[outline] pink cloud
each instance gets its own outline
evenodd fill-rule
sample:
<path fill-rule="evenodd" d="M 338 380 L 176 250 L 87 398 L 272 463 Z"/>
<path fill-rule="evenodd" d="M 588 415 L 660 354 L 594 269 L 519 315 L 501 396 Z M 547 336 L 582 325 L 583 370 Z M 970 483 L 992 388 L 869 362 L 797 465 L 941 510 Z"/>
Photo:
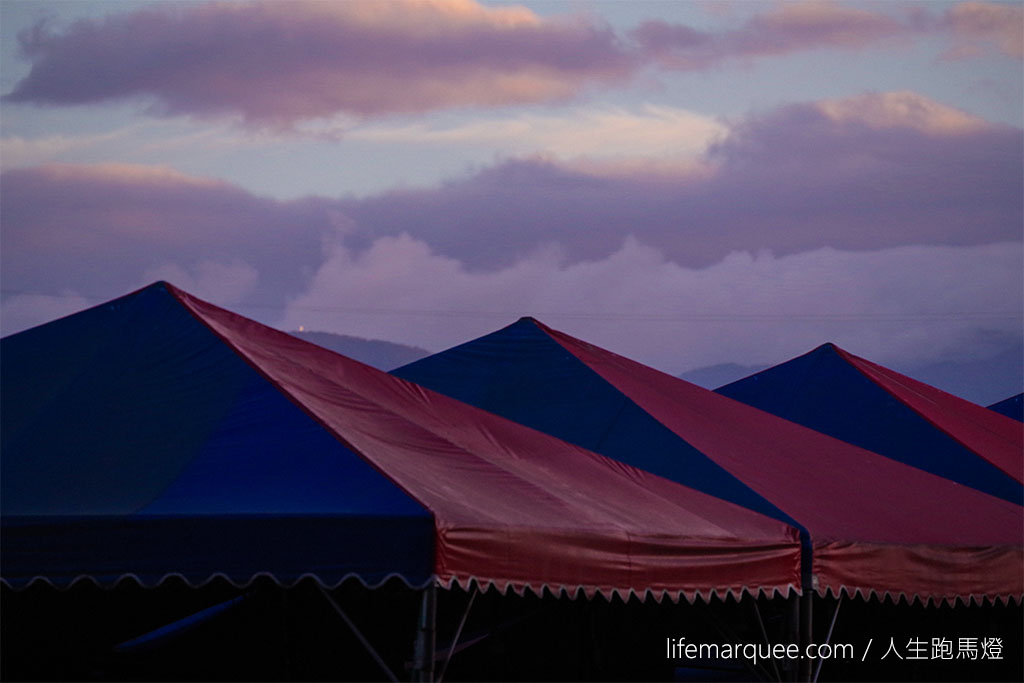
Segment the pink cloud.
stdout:
<path fill-rule="evenodd" d="M 633 65 L 610 31 L 579 20 L 543 20 L 522 8 L 486 8 L 470 0 L 428 2 L 413 0 L 353 2 L 279 2 L 186 4 L 142 9 L 96 21 L 80 21 L 62 33 L 52 33 L 42 25 L 21 36 L 23 53 L 33 61 L 32 71 L 5 97 L 8 101 L 66 105 L 142 95 L 154 98 L 160 111 L 198 115 L 240 114 L 250 123 L 276 125 L 343 112 L 371 115 L 469 105 L 489 106 L 567 98 L 588 84 L 627 77 Z"/>
<path fill-rule="evenodd" d="M 982 133 L 991 126 L 983 119 L 923 97 L 911 91 L 882 93 L 870 93 L 856 97 L 822 101 L 815 104 L 819 111 L 837 123 L 865 125 L 878 130 L 889 128 L 903 128 L 937 136 Z"/>
<path fill-rule="evenodd" d="M 969 246 L 1020 241 L 1024 210 L 1022 159 L 1024 136 L 1019 128 L 992 125 L 912 93 L 889 93 L 784 107 L 733 126 L 727 136 L 698 161 L 699 169 L 668 165 L 616 173 L 609 163 L 597 170 L 536 159 L 507 161 L 436 188 L 394 191 L 366 198 L 273 200 L 218 181 L 192 178 L 171 170 L 132 166 L 49 166 L 5 171 L 1 254 L 4 288 L 49 294 L 69 289 L 84 295 L 114 295 L 138 283 L 145 273 L 166 267 L 203 277 L 205 263 L 230 264 L 231 281 L 252 282 L 248 300 L 276 306 L 301 291 L 325 259 L 324 245 L 339 241 L 356 256 L 385 238 L 407 235 L 471 272 L 495 271 L 549 249 L 567 264 L 606 259 L 631 235 L 677 265 L 703 269 L 733 253 L 769 251 L 779 257 L 824 248 L 864 251 L 911 245 Z"/>
<path fill-rule="evenodd" d="M 543 18 L 524 8 L 483 6 L 472 0 L 412 0 L 323 2 L 298 0 L 291 2 L 223 2 L 156 5 L 91 21 L 82 20 L 59 32 L 41 23 L 20 35 L 22 53 L 32 64 L 29 74 L 4 96 L 4 101 L 63 106 L 137 97 L 149 98 L 155 113 L 240 117 L 249 124 L 276 128 L 341 113 L 375 116 L 466 106 L 486 107 L 564 100 L 591 86 L 623 84 L 652 62 L 673 69 L 706 69 L 733 59 L 758 59 L 817 49 L 862 49 L 881 41 L 904 40 L 926 34 L 953 36 L 954 43 L 946 56 L 980 54 L 986 44 L 1014 57 L 1022 55 L 1021 7 L 978 2 L 959 4 L 941 16 L 922 9 L 900 18 L 830 2 L 788 2 L 755 15 L 739 28 L 710 32 L 657 20 L 645 22 L 623 37 L 585 17 Z"/>
<path fill-rule="evenodd" d="M 344 211 L 368 235 L 397 235 L 405 232 L 423 239 L 440 253 L 479 267 L 506 265 L 545 244 L 558 244 L 570 259 L 601 259 L 620 247 L 624 235 L 633 234 L 680 264 L 699 266 L 715 263 L 730 251 L 767 249 L 782 255 L 824 246 L 848 249 L 870 249 L 909 244 L 967 245 L 1019 239 L 1024 216 L 1021 193 L 1024 138 L 1020 129 L 990 124 L 912 93 L 890 93 L 785 107 L 740 123 L 702 159 L 700 168 L 652 168 L 648 172 L 616 173 L 536 159 L 513 160 L 436 189 L 396 191 L 346 203 Z"/>
<path fill-rule="evenodd" d="M 739 29 L 715 34 L 698 32 L 685 26 L 657 21 L 646 22 L 633 32 L 633 37 L 648 51 L 667 66 L 674 68 L 693 69 L 705 68 L 731 58 L 751 58 L 784 55 L 800 51 L 823 48 L 862 48 L 870 44 L 907 33 L 908 27 L 885 15 L 825 2 L 785 2 L 775 9 L 755 16 Z"/>
<path fill-rule="evenodd" d="M 906 41 L 927 35 L 951 38 L 954 44 L 946 53 L 946 58 L 965 58 L 978 56 L 993 48 L 999 53 L 1018 58 L 1024 55 L 1024 9 L 1020 5 L 983 2 L 966 2 L 955 5 L 942 15 L 933 14 L 925 7 L 913 7 L 901 17 L 820 0 L 781 3 L 774 9 L 755 15 L 739 28 L 715 33 L 698 31 L 688 26 L 657 21 L 646 22 L 632 32 L 632 36 L 647 54 L 669 68 L 691 70 L 713 67 L 731 59 L 751 59 L 785 55 L 815 49 L 863 49 L 883 41 Z"/>
<path fill-rule="evenodd" d="M 1009 56 L 1019 58 L 1024 57 L 1024 6 L 1014 3 L 1000 4 L 984 2 L 964 2 L 950 9 L 946 14 L 945 21 L 959 43 L 947 56 L 955 58 L 960 57 L 974 56 L 982 51 L 982 46 L 993 47 L 999 52 Z"/>

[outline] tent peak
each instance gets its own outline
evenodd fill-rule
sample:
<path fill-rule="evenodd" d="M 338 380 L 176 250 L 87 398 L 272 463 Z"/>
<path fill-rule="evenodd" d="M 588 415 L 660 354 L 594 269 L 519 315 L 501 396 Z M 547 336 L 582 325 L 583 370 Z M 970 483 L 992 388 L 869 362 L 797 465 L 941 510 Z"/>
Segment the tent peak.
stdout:
<path fill-rule="evenodd" d="M 551 333 L 552 329 L 533 316 L 526 315 L 521 317 L 514 323 L 507 327 L 519 329 L 526 328 L 535 328 L 546 333 Z"/>
<path fill-rule="evenodd" d="M 845 352 L 842 348 L 833 342 L 825 342 L 819 346 L 814 349 L 812 353 L 817 352 L 828 352 L 837 353 L 841 354 Z"/>

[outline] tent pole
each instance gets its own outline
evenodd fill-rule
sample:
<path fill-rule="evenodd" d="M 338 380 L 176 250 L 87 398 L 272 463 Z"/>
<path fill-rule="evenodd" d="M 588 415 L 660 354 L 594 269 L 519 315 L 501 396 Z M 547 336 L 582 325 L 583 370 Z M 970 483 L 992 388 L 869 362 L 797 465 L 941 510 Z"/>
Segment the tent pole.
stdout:
<path fill-rule="evenodd" d="M 771 643 L 768 637 L 761 614 L 761 612 L 758 606 L 757 598 L 751 595 L 754 611 L 764 644 L 769 648 L 771 648 Z M 776 664 L 775 659 L 771 659 L 770 661 L 775 678 L 773 680 L 782 682 L 782 676 Z"/>
<path fill-rule="evenodd" d="M 716 629 L 726 642 L 735 643 L 742 642 L 736 634 L 723 620 L 716 615 L 714 611 L 710 608 L 709 603 L 703 603 L 702 606 L 704 612 L 709 618 L 712 624 Z M 757 680 L 772 681 L 771 673 L 763 667 L 763 663 L 753 663 L 745 658 L 741 661 L 743 665 Z"/>
<path fill-rule="evenodd" d="M 437 677 L 436 683 L 441 683 L 447 670 L 449 663 L 457 648 L 464 626 L 477 594 L 477 589 L 473 587 L 473 591 L 471 594 L 466 608 L 459 623 L 448 651 L 447 656 Z"/>
<path fill-rule="evenodd" d="M 799 624 L 800 650 L 802 654 L 806 653 L 813 639 L 813 590 L 806 588 L 799 599 Z M 813 678 L 813 660 L 804 656 L 800 661 L 799 680 L 806 683 L 810 683 Z"/>
<path fill-rule="evenodd" d="M 793 592 L 786 605 L 786 627 L 787 643 L 794 644 L 799 644 L 801 640 L 800 633 L 800 597 L 797 593 Z M 788 658 L 782 662 L 782 667 L 785 673 L 785 680 L 790 681 L 799 681 L 799 668 L 795 661 Z"/>
<path fill-rule="evenodd" d="M 327 601 L 346 624 L 385 674 L 390 681 L 397 683 L 398 679 L 391 670 L 383 659 L 372 646 L 372 645 L 355 624 L 322 585 L 317 583 L 318 588 Z"/>
<path fill-rule="evenodd" d="M 843 600 L 843 594 L 841 591 L 831 620 L 828 632 L 824 641 L 826 644 L 830 643 L 837 616 Z M 819 656 L 813 678 L 812 683 L 817 683 L 824 660 Z"/>
<path fill-rule="evenodd" d="M 801 592 L 794 605 L 793 623 L 796 631 L 795 640 L 799 643 L 801 655 L 805 655 L 813 639 L 813 599 L 815 579 L 813 571 L 814 567 L 813 544 L 808 530 L 801 527 L 799 533 L 801 548 Z M 812 661 L 802 656 L 795 670 L 796 680 L 806 683 L 812 681 L 813 671 Z"/>
<path fill-rule="evenodd" d="M 412 677 L 413 682 L 432 682 L 434 677 L 435 651 L 436 587 L 432 580 L 431 583 L 423 589 L 414 650 Z"/>
<path fill-rule="evenodd" d="M 175 637 L 196 626 L 204 623 L 235 607 L 250 597 L 251 593 L 247 592 L 238 596 L 204 609 L 114 646 L 114 652 L 127 652 L 152 645 L 166 639 Z"/>

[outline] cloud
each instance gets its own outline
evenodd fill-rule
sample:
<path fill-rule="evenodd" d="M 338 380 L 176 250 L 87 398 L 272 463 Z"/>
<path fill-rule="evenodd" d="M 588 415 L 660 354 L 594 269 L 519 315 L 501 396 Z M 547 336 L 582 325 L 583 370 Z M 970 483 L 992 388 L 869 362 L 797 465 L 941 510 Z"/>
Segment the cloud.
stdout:
<path fill-rule="evenodd" d="M 946 12 L 943 23 L 952 33 L 956 42 L 955 47 L 946 55 L 950 57 L 969 57 L 990 50 L 1012 57 L 1019 58 L 1024 57 L 1024 7 L 1016 3 L 965 2 L 952 7 Z"/>
<path fill-rule="evenodd" d="M 147 270 L 142 277 L 143 285 L 160 280 L 173 282 L 177 286 L 204 299 L 215 301 L 224 306 L 237 304 L 254 291 L 260 274 L 249 264 L 236 259 L 228 262 L 204 260 L 197 263 L 194 268 L 187 269 L 175 263 L 166 264 Z"/>
<path fill-rule="evenodd" d="M 761 59 L 823 49 L 858 50 L 882 44 L 900 45 L 924 37 L 937 37 L 952 41 L 953 45 L 944 55 L 948 58 L 967 58 L 991 53 L 1019 59 L 1024 53 L 1024 9 L 1011 3 L 965 2 L 954 5 L 941 14 L 933 14 L 923 7 L 915 6 L 903 13 L 894 2 L 896 11 L 880 12 L 823 0 L 780 2 L 767 11 L 754 14 L 739 27 L 715 32 L 698 30 L 686 25 L 656 20 L 644 22 L 629 34 L 645 54 L 667 68 L 683 70 L 700 70 L 720 66 L 728 61 Z"/>
<path fill-rule="evenodd" d="M 142 95 L 154 99 L 160 112 L 204 116 L 238 114 L 251 124 L 286 127 L 297 121 L 343 113 L 374 115 L 464 106 L 496 106 L 567 98 L 590 83 L 614 81 L 629 76 L 633 61 L 609 30 L 578 19 L 542 19 L 523 8 L 489 8 L 470 1 L 395 0 L 386 2 L 353 1 L 347 2 L 222 2 L 151 7 L 106 17 L 101 21 L 79 21 L 60 34 L 40 24 L 20 36 L 22 52 L 32 63 L 31 72 L 5 97 L 6 101 L 58 105 L 91 103 Z"/>
<path fill-rule="evenodd" d="M 688 26 L 656 20 L 643 23 L 632 32 L 632 37 L 652 56 L 666 67 L 688 70 L 709 68 L 729 59 L 746 59 L 785 55 L 801 51 L 825 48 L 857 49 L 884 40 L 906 35 L 910 27 L 882 14 L 826 2 L 784 2 L 771 10 L 754 16 L 738 29 L 714 33 L 699 31 Z"/>
<path fill-rule="evenodd" d="M 123 293 L 142 282 L 144 275 L 175 264 L 199 283 L 213 283 L 218 276 L 211 264 L 248 264 L 260 274 L 252 296 L 269 305 L 280 304 L 284 297 L 301 289 L 306 278 L 320 262 L 323 239 L 334 234 L 339 222 L 337 215 L 323 200 L 311 199 L 282 202 L 255 196 L 225 182 L 189 176 L 168 168 L 117 164 L 95 165 L 53 165 L 4 171 L 0 180 L 4 188 L 4 208 L 0 255 L 4 288 L 51 294 L 68 288 L 98 300 Z M 231 277 L 245 283 L 252 279 L 236 269 Z"/>
<path fill-rule="evenodd" d="M 1016 338 L 1020 336 L 1024 258 L 1019 244 L 1005 243 L 965 248 L 912 246 L 857 253 L 825 248 L 782 257 L 766 253 L 734 252 L 708 268 L 690 268 L 671 262 L 659 251 L 629 236 L 614 253 L 598 260 L 568 263 L 554 250 L 542 250 L 495 271 L 475 271 L 408 235 L 377 239 L 367 251 L 355 252 L 338 243 L 312 280 L 308 291 L 292 300 L 280 325 L 291 330 L 298 326 L 445 348 L 511 323 L 521 315 L 531 315 L 568 332 L 671 372 L 740 359 L 749 364 L 779 362 L 829 340 L 884 363 L 938 359 L 984 330 Z"/>
<path fill-rule="evenodd" d="M 39 164 L 73 153 L 91 149 L 117 140 L 126 136 L 127 131 L 115 131 L 109 133 L 85 135 L 74 135 L 58 134 L 35 138 L 27 138 L 16 136 L 3 137 L 0 141 L 3 153 L 0 163 L 5 168 L 9 168 Z"/>
<path fill-rule="evenodd" d="M 575 97 L 592 87 L 628 84 L 650 65 L 683 70 L 713 69 L 731 61 L 762 59 L 821 49 L 857 50 L 888 42 L 905 42 L 929 35 L 953 42 L 947 56 L 965 57 L 988 50 L 1018 58 L 1022 52 L 1021 7 L 979 2 L 961 3 L 941 15 L 919 8 L 900 16 L 831 2 L 789 2 L 766 6 L 737 27 L 710 31 L 654 19 L 620 34 L 585 14 L 544 18 L 523 7 L 485 6 L 473 0 L 349 0 L 342 2 L 296 0 L 289 2 L 160 3 L 91 20 L 80 20 L 61 30 L 40 22 L 19 35 L 22 56 L 32 64 L 29 73 L 2 99 L 7 102 L 62 106 L 144 98 L 155 114 L 237 118 L 256 128 L 284 131 L 344 114 L 357 119 L 465 107 L 494 107 L 560 101 Z"/>
<path fill-rule="evenodd" d="M 346 135 L 348 140 L 411 145 L 427 145 L 450 149 L 454 146 L 476 146 L 491 147 L 508 155 L 546 154 L 565 159 L 588 157 L 612 157 L 649 158 L 695 156 L 705 151 L 710 143 L 726 134 L 727 127 L 717 119 L 678 108 L 646 104 L 631 109 L 579 107 L 557 114 L 521 113 L 517 115 L 454 123 L 367 124 L 350 130 Z"/>
<path fill-rule="evenodd" d="M 991 126 L 985 120 L 910 92 L 871 93 L 851 98 L 820 101 L 814 106 L 831 121 L 841 125 L 863 125 L 875 130 L 894 129 L 907 129 L 935 136 L 952 136 L 982 133 Z"/>
<path fill-rule="evenodd" d="M 269 312 L 303 291 L 324 260 L 324 247 L 339 239 L 355 255 L 384 239 L 405 234 L 474 273 L 506 268 L 549 248 L 568 264 L 601 261 L 618 252 L 629 234 L 677 265 L 699 269 L 721 262 L 729 253 L 770 251 L 780 257 L 829 247 L 844 251 L 866 251 L 912 245 L 972 246 L 1021 240 L 1024 142 L 1020 128 L 990 125 L 911 93 L 892 93 L 788 106 L 731 125 L 728 135 L 695 160 L 564 162 L 533 158 L 508 160 L 432 188 L 388 192 L 365 198 L 310 197 L 285 201 L 254 195 L 226 182 L 190 176 L 168 168 L 127 165 L 49 165 L 3 171 L 4 200 L 0 255 L 4 288 L 52 295 L 68 289 L 96 299 L 118 295 L 166 267 L 201 282 L 210 264 L 246 264 L 255 274 L 236 272 L 227 280 L 253 284 L 234 293 L 225 288 L 220 295 Z"/>
<path fill-rule="evenodd" d="M 100 302 L 87 299 L 70 290 L 56 294 L 45 294 L 13 292 L 10 296 L 5 297 L 0 305 L 0 336 L 6 336 L 29 328 L 82 310 Z"/>
<path fill-rule="evenodd" d="M 845 249 L 868 249 L 911 244 L 969 245 L 1019 239 L 1024 213 L 1021 193 L 1024 138 L 1020 129 L 989 124 L 912 93 L 891 93 L 788 106 L 741 121 L 695 165 L 639 168 L 634 163 L 618 174 L 606 163 L 600 170 L 538 158 L 510 160 L 438 188 L 396 191 L 343 203 L 344 209 L 367 238 L 406 233 L 424 240 L 439 252 L 479 269 L 508 265 L 544 244 L 558 244 L 570 259 L 600 259 L 617 250 L 624 235 L 633 234 L 677 263 L 698 266 L 718 262 L 730 251 L 770 249 L 782 255 L 827 246 Z"/>

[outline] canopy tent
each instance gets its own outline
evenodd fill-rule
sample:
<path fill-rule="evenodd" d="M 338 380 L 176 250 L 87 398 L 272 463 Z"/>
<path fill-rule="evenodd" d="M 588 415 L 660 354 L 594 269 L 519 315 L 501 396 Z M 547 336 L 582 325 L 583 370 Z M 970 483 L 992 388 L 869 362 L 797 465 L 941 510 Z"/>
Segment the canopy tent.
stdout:
<path fill-rule="evenodd" d="M 470 583 L 508 588 L 663 597 L 788 593 L 799 581 L 799 531 L 785 522 L 518 425 L 216 307 L 162 282 L 113 301 L 2 340 L 2 579 L 16 588 L 41 578 L 61 587 L 85 576 L 107 586 L 129 575 L 149 586 L 175 574 L 196 585 L 220 574 L 241 585 L 264 573 L 286 586 L 308 575 L 329 586 L 354 576 L 371 585 L 397 575 L 411 585 Z"/>
<path fill-rule="evenodd" d="M 805 586 L 814 586 L 820 594 L 894 595 L 925 600 L 1019 599 L 1024 589 L 1022 576 L 1024 520 L 1019 506 L 814 431 L 688 383 L 524 318 L 509 327 L 392 371 L 397 375 L 607 456 L 801 527 L 805 540 Z"/>
<path fill-rule="evenodd" d="M 832 344 L 826 344 L 806 354 L 720 388 L 716 392 L 810 428 L 918 468 L 1015 503 L 1024 505 L 1024 432 L 1020 425 L 1001 415 L 856 356 Z"/>
<path fill-rule="evenodd" d="M 1020 422 L 1024 422 L 1024 392 L 1007 398 L 987 407 L 998 413 L 1014 419 Z"/>

